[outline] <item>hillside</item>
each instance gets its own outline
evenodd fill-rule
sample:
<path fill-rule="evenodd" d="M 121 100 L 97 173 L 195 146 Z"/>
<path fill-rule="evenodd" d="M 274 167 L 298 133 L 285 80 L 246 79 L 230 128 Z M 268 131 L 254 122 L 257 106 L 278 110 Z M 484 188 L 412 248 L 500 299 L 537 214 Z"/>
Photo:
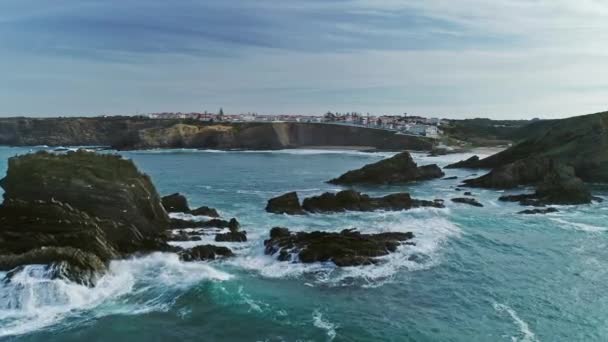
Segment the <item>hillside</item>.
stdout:
<path fill-rule="evenodd" d="M 586 181 L 593 182 L 608 182 L 608 112 L 599 113 L 562 119 L 537 122 L 525 128 L 529 137 L 516 145 L 504 151 L 481 160 L 470 163 L 466 166 L 478 168 L 495 168 L 533 157 L 547 157 L 571 165 L 575 168 L 576 175 Z"/>

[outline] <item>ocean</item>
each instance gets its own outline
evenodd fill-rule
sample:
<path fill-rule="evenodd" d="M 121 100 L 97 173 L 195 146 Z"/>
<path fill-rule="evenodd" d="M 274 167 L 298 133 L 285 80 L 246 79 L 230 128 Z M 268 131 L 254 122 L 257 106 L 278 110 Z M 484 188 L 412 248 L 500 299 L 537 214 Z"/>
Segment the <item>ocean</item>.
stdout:
<path fill-rule="evenodd" d="M 348 170 L 389 157 L 392 153 L 322 150 L 253 151 L 241 152 L 177 150 L 119 152 L 151 176 L 160 194 L 185 193 L 192 207 L 204 205 L 217 208 L 224 218 L 236 217 L 248 234 L 248 243 L 218 243 L 234 249 L 235 258 L 211 262 L 183 263 L 175 255 L 158 253 L 143 257 L 112 262 L 110 271 L 94 289 L 60 280 L 48 280 L 38 266 L 28 266 L 8 283 L 0 283 L 0 341 L 411 341 L 608 341 L 608 297 L 604 293 L 608 279 L 608 202 L 577 206 L 559 206 L 557 213 L 534 216 L 516 214 L 525 207 L 497 201 L 504 191 L 470 189 L 485 207 L 479 208 L 448 201 L 463 194 L 455 189 L 462 180 L 482 171 L 445 170 L 447 176 L 458 176 L 458 180 L 434 180 L 401 186 L 355 187 L 374 196 L 406 190 L 419 199 L 446 199 L 446 209 L 425 208 L 396 212 L 317 214 L 295 217 L 265 213 L 266 200 L 289 191 L 297 191 L 301 198 L 343 188 L 324 183 Z M 302 231 L 339 231 L 346 228 L 358 228 L 361 232 L 413 231 L 416 246 L 404 246 L 375 266 L 337 268 L 332 263 L 304 265 L 280 262 L 264 254 L 263 241 L 275 225 Z M 470 153 L 433 157 L 413 153 L 419 165 L 437 162 L 440 166 L 469 157 Z M 30 152 L 28 148 L 0 147 L 0 174 L 4 174 L 9 156 Z M 594 185 L 594 194 L 608 199 L 608 188 Z M 181 246 L 191 246 L 195 242 L 183 242 Z"/>

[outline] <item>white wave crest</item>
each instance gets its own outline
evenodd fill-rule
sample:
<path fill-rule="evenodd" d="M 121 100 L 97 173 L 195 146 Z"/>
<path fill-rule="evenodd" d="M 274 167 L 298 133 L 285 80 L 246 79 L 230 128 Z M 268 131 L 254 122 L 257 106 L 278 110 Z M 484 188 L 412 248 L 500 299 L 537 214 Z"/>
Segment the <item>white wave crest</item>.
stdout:
<path fill-rule="evenodd" d="M 358 284 L 364 287 L 375 287 L 380 286 L 393 279 L 396 274 L 401 271 L 413 271 L 427 269 L 440 263 L 442 247 L 448 239 L 459 236 L 461 230 L 446 218 L 433 212 L 422 211 L 408 214 L 406 219 L 401 212 L 384 212 L 374 213 L 376 223 L 367 224 L 359 229 L 362 233 L 397 232 L 411 232 L 415 234 L 414 245 L 403 245 L 396 252 L 380 258 L 382 262 L 376 265 L 347 267 L 337 267 L 332 262 L 308 264 L 278 261 L 274 257 L 263 254 L 263 246 L 252 247 L 249 254 L 242 255 L 226 262 L 237 267 L 257 272 L 266 278 L 292 278 L 303 277 L 314 284 L 334 286 L 342 286 L 352 284 Z M 353 227 L 335 227 L 336 231 Z M 310 281 L 307 277 L 314 277 Z M 427 216 L 421 218 L 417 216 Z"/>
<path fill-rule="evenodd" d="M 98 317 L 111 314 L 138 314 L 151 311 L 167 309 L 169 301 L 160 299 L 165 292 L 187 288 L 204 280 L 227 280 L 231 278 L 229 274 L 219 271 L 204 263 L 184 263 L 174 254 L 155 253 L 145 257 L 111 262 L 109 272 L 100 279 L 95 287 L 91 288 L 61 279 L 48 279 L 44 266 L 36 265 L 27 266 L 13 276 L 10 282 L 0 282 L 0 337 L 18 335 L 52 326 L 67 318 L 76 316 L 84 311 L 99 308 L 95 313 Z M 109 305 L 127 294 L 141 294 L 142 300 L 136 303 L 121 301 L 120 305 Z M 0 273 L 1 278 L 5 275 Z"/>
<path fill-rule="evenodd" d="M 569 221 L 559 218 L 550 217 L 549 219 L 555 222 L 560 223 L 559 227 L 566 229 L 572 229 L 580 231 L 595 233 L 604 232 L 608 231 L 608 228 L 577 222 L 573 222 Z M 564 227 L 565 224 L 569 228 Z"/>

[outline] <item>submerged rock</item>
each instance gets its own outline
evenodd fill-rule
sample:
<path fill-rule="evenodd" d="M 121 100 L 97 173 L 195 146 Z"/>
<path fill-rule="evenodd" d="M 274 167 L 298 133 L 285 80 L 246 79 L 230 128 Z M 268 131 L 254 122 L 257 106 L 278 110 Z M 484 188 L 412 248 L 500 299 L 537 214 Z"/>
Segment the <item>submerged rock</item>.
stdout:
<path fill-rule="evenodd" d="M 558 209 L 551 207 L 544 209 L 529 209 L 521 211 L 517 214 L 525 214 L 529 215 L 540 214 L 545 214 L 558 212 Z"/>
<path fill-rule="evenodd" d="M 309 212 L 330 212 L 353 211 L 395 210 L 403 210 L 420 207 L 429 207 L 444 208 L 443 202 L 437 200 L 432 201 L 412 199 L 408 193 L 398 193 L 376 198 L 351 190 L 346 190 L 336 193 L 325 193 L 319 196 L 307 198 L 303 201 L 303 208 Z"/>
<path fill-rule="evenodd" d="M 459 178 L 456 176 L 450 176 L 452 177 L 446 177 L 442 179 L 444 180 L 455 180 Z"/>
<path fill-rule="evenodd" d="M 290 192 L 283 195 L 273 198 L 269 200 L 266 207 L 266 211 L 271 213 L 295 215 L 306 214 L 300 204 L 298 196 L 296 192 Z"/>
<path fill-rule="evenodd" d="M 360 169 L 350 171 L 335 179 L 328 181 L 332 184 L 341 184 L 345 185 L 354 184 L 401 184 L 414 181 L 426 180 L 443 177 L 445 175 L 436 164 L 428 165 L 419 167 L 413 160 L 409 152 L 402 152 L 390 158 L 371 164 L 366 165 Z"/>
<path fill-rule="evenodd" d="M 451 201 L 457 203 L 466 204 L 478 207 L 483 207 L 483 205 L 473 198 L 452 198 Z"/>
<path fill-rule="evenodd" d="M 10 158 L 6 177 L 0 183 L 5 190 L 4 201 L 0 207 L 0 262 L 0 270 L 7 271 L 11 268 L 32 264 L 45 264 L 51 266 L 60 266 L 62 276 L 72 280 L 81 279 L 81 283 L 90 283 L 90 274 L 102 272 L 111 259 L 124 257 L 133 253 L 171 249 L 164 241 L 163 231 L 168 227 L 169 219 L 158 195 L 148 176 L 140 173 L 132 162 L 113 155 L 99 155 L 91 152 L 80 151 L 59 155 L 43 152 Z"/>
<path fill-rule="evenodd" d="M 278 254 L 279 261 L 296 261 L 304 263 L 327 262 L 331 261 L 338 266 L 350 266 L 375 264 L 380 261 L 376 258 L 396 251 L 403 242 L 413 239 L 414 235 L 410 232 L 404 233 L 399 232 L 372 234 L 362 234 L 354 230 L 344 230 L 339 233 L 314 231 L 310 233 L 301 232 L 293 233 L 286 228 L 274 227 L 270 233 L 270 238 L 264 242 L 266 254 L 274 255 Z"/>

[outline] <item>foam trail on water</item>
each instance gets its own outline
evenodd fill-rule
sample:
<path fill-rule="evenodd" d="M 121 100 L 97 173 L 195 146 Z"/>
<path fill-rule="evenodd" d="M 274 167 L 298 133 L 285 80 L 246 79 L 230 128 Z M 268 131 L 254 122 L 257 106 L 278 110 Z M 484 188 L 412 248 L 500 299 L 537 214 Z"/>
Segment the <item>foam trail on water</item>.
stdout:
<path fill-rule="evenodd" d="M 526 322 L 520 318 L 515 310 L 508 306 L 503 304 L 494 303 L 493 307 L 497 312 L 501 313 L 506 312 L 510 316 L 513 321 L 518 327 L 520 331 L 519 336 L 513 336 L 511 341 L 518 342 L 537 342 L 539 341 Z"/>
<path fill-rule="evenodd" d="M 337 334 L 335 329 L 339 326 L 330 322 L 325 319 L 324 319 L 322 314 L 319 310 L 315 310 L 313 313 L 313 325 L 318 328 L 326 331 L 327 337 L 328 337 L 327 341 L 333 341 L 335 338 Z"/>

